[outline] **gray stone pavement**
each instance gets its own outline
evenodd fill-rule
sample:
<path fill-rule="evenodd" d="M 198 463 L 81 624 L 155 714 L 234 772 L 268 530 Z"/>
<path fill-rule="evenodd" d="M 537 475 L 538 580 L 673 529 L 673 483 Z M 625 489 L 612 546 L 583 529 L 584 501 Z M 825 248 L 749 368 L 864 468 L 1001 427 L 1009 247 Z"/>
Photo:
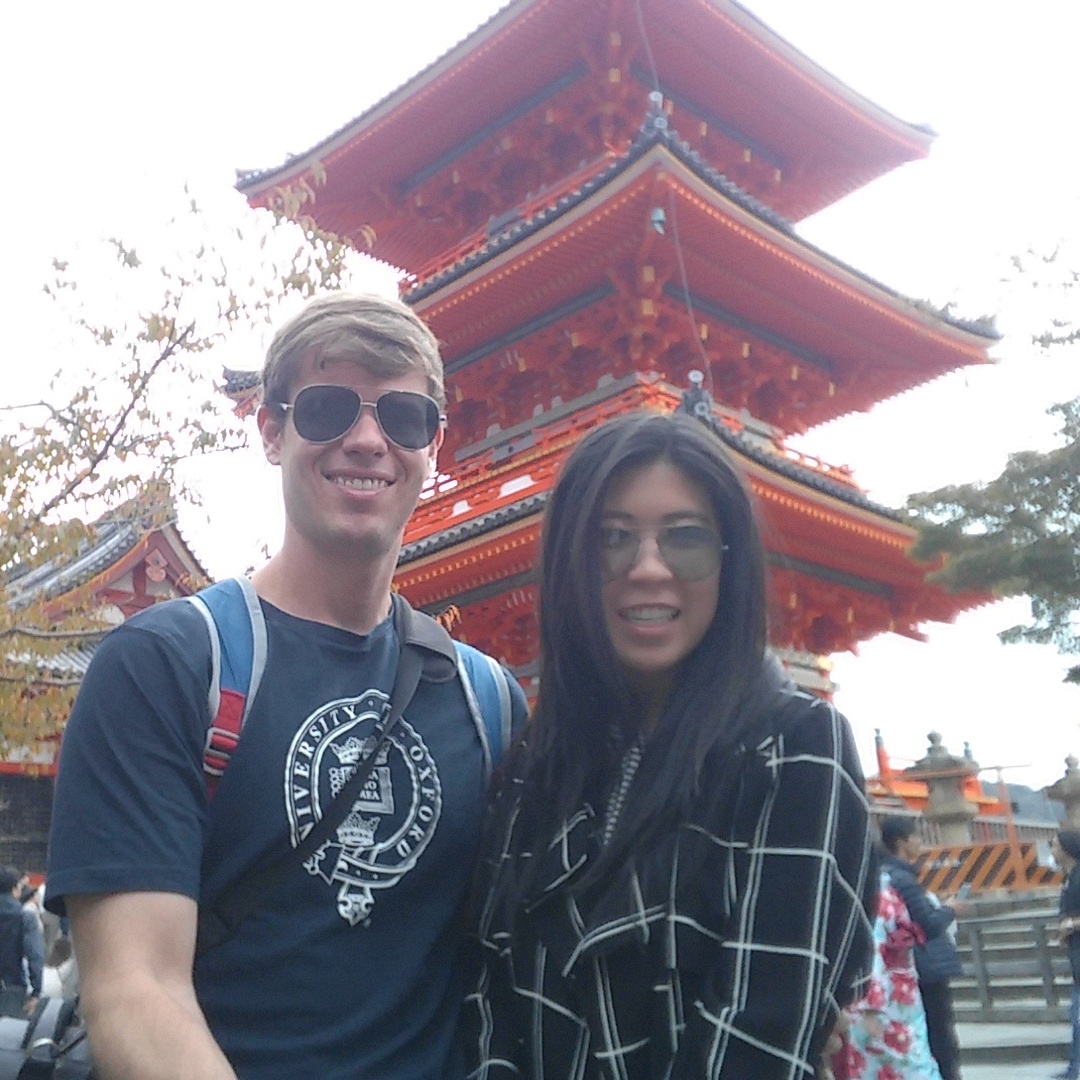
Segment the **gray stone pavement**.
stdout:
<path fill-rule="evenodd" d="M 1063 1067 L 1060 1063 L 1055 1062 L 1022 1064 L 1006 1063 L 999 1065 L 982 1064 L 978 1065 L 963 1065 L 962 1070 L 963 1080 L 1047 1080 Z"/>
<path fill-rule="evenodd" d="M 1035 1024 L 988 1024 L 962 1023 L 957 1025 L 957 1032 L 962 1050 L 962 1071 L 964 1080 L 1045 1080 L 1063 1068 L 1067 1057 L 1070 1034 L 1068 1025 L 1057 1023 Z"/>

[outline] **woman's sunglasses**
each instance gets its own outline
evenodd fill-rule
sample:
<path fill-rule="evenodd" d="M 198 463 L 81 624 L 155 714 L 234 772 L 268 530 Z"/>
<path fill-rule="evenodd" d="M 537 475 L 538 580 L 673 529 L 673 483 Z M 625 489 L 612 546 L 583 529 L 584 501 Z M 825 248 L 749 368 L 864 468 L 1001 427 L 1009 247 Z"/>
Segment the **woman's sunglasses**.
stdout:
<path fill-rule="evenodd" d="M 357 392 L 347 387 L 335 385 L 312 385 L 302 389 L 291 404 L 280 402 L 272 403 L 285 410 L 292 412 L 295 429 L 303 440 L 316 444 L 331 443 L 342 437 L 357 423 L 364 407 L 372 408 L 381 431 L 390 442 L 403 449 L 418 450 L 426 448 L 433 442 L 443 418 L 435 401 L 426 395 L 408 391 L 385 391 L 373 402 L 364 400 Z"/>
<path fill-rule="evenodd" d="M 702 525 L 687 524 L 662 527 L 654 533 L 659 556 L 675 578 L 686 583 L 704 580 L 719 571 L 726 548 L 716 530 Z M 600 547 L 601 575 L 604 582 L 611 582 L 627 574 L 636 564 L 640 556 L 642 534 L 620 526 L 606 525 L 600 529 Z"/>

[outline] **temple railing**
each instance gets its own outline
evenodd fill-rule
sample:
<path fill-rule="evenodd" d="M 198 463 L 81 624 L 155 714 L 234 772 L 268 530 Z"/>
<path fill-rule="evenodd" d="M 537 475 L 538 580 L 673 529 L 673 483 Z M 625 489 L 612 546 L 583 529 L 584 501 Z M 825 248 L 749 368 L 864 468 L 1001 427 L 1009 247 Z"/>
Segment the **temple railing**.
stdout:
<path fill-rule="evenodd" d="M 918 836 L 924 845 L 932 847 L 941 846 L 940 829 L 917 811 L 873 803 L 870 810 L 873 817 L 880 820 L 886 817 L 908 817 L 914 820 Z M 1008 840 L 1008 821 L 1001 815 L 977 815 L 972 821 L 972 842 L 989 843 Z M 1052 822 L 1014 817 L 1012 822 L 1020 841 L 1048 842 L 1058 830 L 1059 826 Z"/>
<path fill-rule="evenodd" d="M 1067 951 L 1060 942 L 1057 927 L 1058 918 L 1051 895 L 1042 900 L 1041 907 L 1018 912 L 961 919 L 958 924 L 957 943 L 964 969 L 963 977 L 951 981 L 958 1019 L 1013 1023 L 1034 1022 L 1061 1022 L 1066 1020 L 1072 980 Z"/>
<path fill-rule="evenodd" d="M 679 401 L 680 391 L 661 381 L 655 373 L 636 373 L 621 379 L 602 379 L 594 390 L 570 401 L 556 405 L 508 429 L 497 430 L 459 452 L 461 460 L 451 473 L 440 473 L 429 481 L 406 530 L 406 544 L 496 509 L 527 495 L 548 490 L 564 453 L 590 429 L 633 408 L 671 407 Z M 760 449 L 859 493 L 848 468 L 831 466 L 816 458 L 785 447 L 779 430 L 744 413 L 717 404 L 713 415 L 729 430 L 748 439 Z"/>

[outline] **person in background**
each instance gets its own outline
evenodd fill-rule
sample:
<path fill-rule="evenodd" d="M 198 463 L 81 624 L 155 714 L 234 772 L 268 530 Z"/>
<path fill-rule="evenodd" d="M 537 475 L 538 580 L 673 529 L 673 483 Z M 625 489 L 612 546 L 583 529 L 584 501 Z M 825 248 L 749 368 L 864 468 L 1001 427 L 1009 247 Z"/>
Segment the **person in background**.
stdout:
<path fill-rule="evenodd" d="M 48 958 L 57 940 L 64 934 L 63 921 L 60 917 L 45 908 L 45 884 L 40 884 L 35 893 L 34 900 L 36 911 L 41 921 L 44 944 L 44 951 L 46 958 Z"/>
<path fill-rule="evenodd" d="M 930 1050 L 939 1067 L 943 1080 L 960 1080 L 959 1053 L 950 980 L 962 973 L 962 967 L 951 931 L 958 914 L 966 914 L 967 904 L 945 905 L 930 897 L 916 876 L 915 865 L 922 849 L 915 818 L 895 816 L 885 819 L 881 827 L 882 843 L 886 852 L 881 864 L 926 939 L 914 951 L 919 984 L 929 1037 Z"/>
<path fill-rule="evenodd" d="M 1051 841 L 1051 853 L 1065 876 L 1059 907 L 1059 936 L 1067 947 L 1073 981 L 1070 1009 L 1071 1045 L 1069 1060 L 1064 1070 L 1054 1074 L 1057 1080 L 1076 1080 L 1080 1075 L 1080 874 L 1076 870 L 1080 855 L 1080 831 L 1062 828 Z"/>
<path fill-rule="evenodd" d="M 848 724 L 829 703 L 792 687 L 767 652 L 764 554 L 750 498 L 715 431 L 690 416 L 643 413 L 618 418 L 587 435 L 567 459 L 549 500 L 543 530 L 540 581 L 540 690 L 533 721 L 497 775 L 475 896 L 483 968 L 464 1015 L 474 1079 L 767 1080 L 813 1074 L 839 1008 L 851 1000 L 872 952 L 872 915 L 878 883 L 861 769 Z"/>
<path fill-rule="evenodd" d="M 34 919 L 44 938 L 44 927 L 42 915 L 43 890 L 40 886 L 36 887 L 29 883 L 28 877 L 24 875 L 18 896 L 19 901 L 25 911 L 29 912 Z"/>
<path fill-rule="evenodd" d="M 24 876 L 15 868 L 9 866 L 0 868 L 0 1015 L 18 1017 L 30 1015 L 42 995 L 42 978 L 44 959 L 44 948 L 39 921 L 33 912 L 26 909 L 19 900 L 25 883 Z"/>
<path fill-rule="evenodd" d="M 43 991 L 46 996 L 74 1000 L 78 998 L 78 970 L 70 938 L 60 935 L 55 940 L 47 958 L 43 973 Z"/>

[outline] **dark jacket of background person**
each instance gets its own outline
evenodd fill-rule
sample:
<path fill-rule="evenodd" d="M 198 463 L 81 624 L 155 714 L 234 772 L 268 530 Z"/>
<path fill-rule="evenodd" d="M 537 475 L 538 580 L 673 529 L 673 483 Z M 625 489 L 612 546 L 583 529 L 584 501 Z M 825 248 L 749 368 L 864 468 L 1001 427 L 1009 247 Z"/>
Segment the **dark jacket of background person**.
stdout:
<path fill-rule="evenodd" d="M 0 899 L 0 981 L 6 989 L 22 987 L 35 997 L 41 995 L 43 960 L 43 944 L 36 920 L 32 913 L 25 910 L 12 895 L 2 895 Z M 29 977 L 29 988 L 23 970 L 23 960 L 25 956 Z"/>
<path fill-rule="evenodd" d="M 894 854 L 884 853 L 881 864 L 888 872 L 893 885 L 903 900 L 912 918 L 926 934 L 926 943 L 914 949 L 919 982 L 924 985 L 946 982 L 962 973 L 962 967 L 955 945 L 946 931 L 955 920 L 954 910 L 947 905 L 937 906 L 928 898 L 911 865 Z"/>
<path fill-rule="evenodd" d="M 1075 867 L 1067 876 L 1060 898 L 1059 910 L 1062 918 L 1080 919 L 1080 874 Z M 1073 981 L 1080 986 L 1080 933 L 1075 932 L 1067 936 L 1067 944 Z"/>

